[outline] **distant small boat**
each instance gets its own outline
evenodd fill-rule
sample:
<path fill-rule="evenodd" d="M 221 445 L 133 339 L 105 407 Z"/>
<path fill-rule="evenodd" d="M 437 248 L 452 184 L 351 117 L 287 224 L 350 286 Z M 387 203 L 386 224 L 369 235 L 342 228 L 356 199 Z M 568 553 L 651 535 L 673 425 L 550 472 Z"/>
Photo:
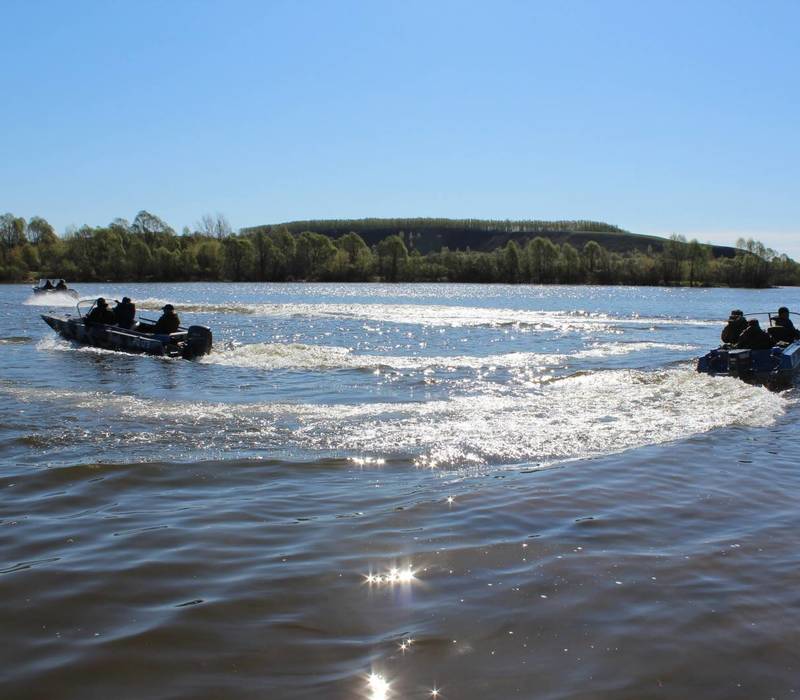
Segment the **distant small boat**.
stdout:
<path fill-rule="evenodd" d="M 78 306 L 78 316 L 57 316 L 42 314 L 41 318 L 63 338 L 81 344 L 116 351 L 192 359 L 210 353 L 212 346 L 212 334 L 210 329 L 204 326 L 194 325 L 169 334 L 160 334 L 141 332 L 135 328 L 127 329 L 112 325 L 87 323 L 81 313 L 79 301 Z"/>
<path fill-rule="evenodd" d="M 38 281 L 38 285 L 33 287 L 33 293 L 39 295 L 59 294 L 69 296 L 75 299 L 79 298 L 78 292 L 68 287 L 63 279 L 55 278 L 43 278 Z"/>
<path fill-rule="evenodd" d="M 776 388 L 783 388 L 791 385 L 800 371 L 800 341 L 790 340 L 785 336 L 783 327 L 772 326 L 767 329 L 774 342 L 773 347 L 762 349 L 748 349 L 724 346 L 712 350 L 698 359 L 697 368 L 698 372 L 714 375 L 730 376 Z M 771 314 L 770 322 L 774 321 Z"/>

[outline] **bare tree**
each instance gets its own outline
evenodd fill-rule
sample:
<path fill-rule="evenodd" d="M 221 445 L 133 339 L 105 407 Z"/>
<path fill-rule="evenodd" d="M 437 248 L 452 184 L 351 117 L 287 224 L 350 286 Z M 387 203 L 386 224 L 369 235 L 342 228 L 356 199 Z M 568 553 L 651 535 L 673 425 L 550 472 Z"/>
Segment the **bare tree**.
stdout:
<path fill-rule="evenodd" d="M 221 239 L 229 237 L 232 233 L 232 228 L 224 215 L 218 212 L 216 215 L 206 214 L 202 216 L 196 225 L 197 232 L 205 236 Z"/>

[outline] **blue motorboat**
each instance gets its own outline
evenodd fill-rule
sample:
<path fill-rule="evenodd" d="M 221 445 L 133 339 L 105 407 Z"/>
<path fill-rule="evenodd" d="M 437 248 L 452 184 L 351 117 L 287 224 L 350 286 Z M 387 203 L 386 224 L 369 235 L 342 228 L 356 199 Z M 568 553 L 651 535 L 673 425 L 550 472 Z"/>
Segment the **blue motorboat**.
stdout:
<path fill-rule="evenodd" d="M 66 339 L 81 344 L 116 351 L 192 359 L 210 353 L 212 346 L 212 333 L 208 327 L 195 325 L 184 328 L 179 328 L 177 332 L 166 334 L 155 333 L 138 330 L 139 324 L 134 324 L 133 328 L 123 328 L 119 326 L 87 322 L 79 307 L 83 300 L 77 304 L 78 316 L 56 316 L 41 314 L 42 319 L 61 336 Z M 148 327 L 143 324 L 142 328 Z"/>
<path fill-rule="evenodd" d="M 734 345 L 724 345 L 711 351 L 699 358 L 697 365 L 698 372 L 714 375 L 731 376 L 776 388 L 789 387 L 800 372 L 800 340 L 796 340 L 784 327 L 773 325 L 766 329 L 773 341 L 772 347 L 761 349 L 738 348 Z M 766 314 L 769 318 L 770 324 L 774 324 L 776 318 L 771 314 Z M 745 316 L 752 316 L 760 314 L 748 314 Z"/>

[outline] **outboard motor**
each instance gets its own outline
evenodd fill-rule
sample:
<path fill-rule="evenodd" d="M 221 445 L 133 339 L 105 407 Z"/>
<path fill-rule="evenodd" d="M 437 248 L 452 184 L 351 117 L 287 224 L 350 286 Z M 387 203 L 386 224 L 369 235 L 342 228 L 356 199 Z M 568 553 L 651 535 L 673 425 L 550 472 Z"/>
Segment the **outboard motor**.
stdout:
<path fill-rule="evenodd" d="M 698 361 L 697 370 L 699 372 L 711 374 L 727 374 L 729 371 L 729 364 L 728 349 L 719 348 L 711 351 L 704 356 L 700 357 Z"/>
<path fill-rule="evenodd" d="M 188 328 L 186 344 L 183 351 L 184 358 L 191 358 L 200 356 L 210 353 L 212 346 L 212 333 L 209 327 L 194 325 Z"/>
<path fill-rule="evenodd" d="M 729 351 L 729 369 L 731 375 L 741 378 L 751 376 L 753 369 L 753 360 L 751 350 L 747 349 L 737 349 Z"/>

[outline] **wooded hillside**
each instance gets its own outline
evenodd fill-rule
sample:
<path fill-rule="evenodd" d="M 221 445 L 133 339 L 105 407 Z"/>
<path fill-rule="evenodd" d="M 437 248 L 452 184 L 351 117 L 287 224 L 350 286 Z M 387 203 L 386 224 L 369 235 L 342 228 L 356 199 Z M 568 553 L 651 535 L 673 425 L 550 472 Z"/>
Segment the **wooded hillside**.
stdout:
<path fill-rule="evenodd" d="M 495 220 L 428 218 L 367 218 L 347 220 L 307 220 L 244 228 L 241 233 L 252 234 L 258 231 L 282 227 L 295 234 L 305 231 L 313 231 L 335 239 L 352 232 L 357 233 L 368 245 L 375 245 L 390 235 L 399 235 L 410 251 L 418 250 L 422 255 L 444 249 L 489 252 L 504 246 L 512 239 L 522 246 L 537 236 L 549 239 L 556 245 L 567 243 L 580 249 L 592 239 L 610 252 L 621 253 L 653 251 L 661 253 L 667 240 L 656 236 L 636 234 L 603 222 L 580 220 L 550 221 L 534 220 Z M 734 257 L 736 250 L 726 246 L 710 246 L 713 257 Z"/>
<path fill-rule="evenodd" d="M 0 281 L 24 281 L 41 276 L 62 277 L 70 281 L 375 281 L 569 284 L 714 285 L 757 287 L 800 284 L 800 265 L 751 239 L 739 241 L 737 248 L 712 246 L 674 236 L 667 239 L 631 234 L 613 226 L 591 221 L 526 222 L 430 219 L 369 219 L 346 221 L 308 221 L 248 228 L 234 234 L 224 216 L 203 216 L 193 230 L 186 227 L 180 235 L 158 216 L 141 210 L 131 222 L 118 218 L 106 226 L 71 229 L 59 236 L 45 219 L 36 216 L 27 221 L 10 213 L 0 216 Z"/>

